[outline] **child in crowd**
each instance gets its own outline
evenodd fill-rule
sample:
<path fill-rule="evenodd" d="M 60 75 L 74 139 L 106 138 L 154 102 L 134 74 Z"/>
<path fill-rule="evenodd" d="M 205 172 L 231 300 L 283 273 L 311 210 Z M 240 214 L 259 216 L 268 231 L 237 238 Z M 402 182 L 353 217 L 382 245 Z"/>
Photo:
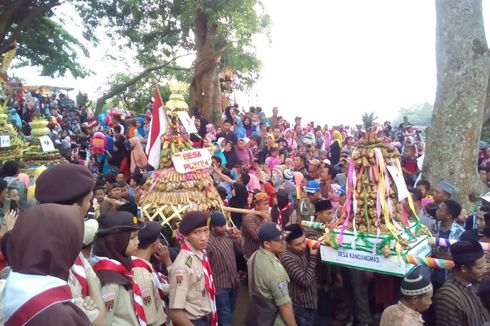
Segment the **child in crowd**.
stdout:
<path fill-rule="evenodd" d="M 416 179 L 420 171 L 418 170 L 416 153 L 415 146 L 411 145 L 405 146 L 403 156 L 401 161 L 401 165 L 404 177 L 407 184 L 408 185 L 412 186 Z"/>

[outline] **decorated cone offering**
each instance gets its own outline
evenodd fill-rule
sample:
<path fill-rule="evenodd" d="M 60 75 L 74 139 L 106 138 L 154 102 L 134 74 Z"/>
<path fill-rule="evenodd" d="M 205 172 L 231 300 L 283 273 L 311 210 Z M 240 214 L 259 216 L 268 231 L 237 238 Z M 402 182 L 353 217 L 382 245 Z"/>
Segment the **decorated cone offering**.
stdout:
<path fill-rule="evenodd" d="M 170 82 L 169 86 L 171 93 L 169 100 L 164 108 L 169 127 L 161 140 L 161 154 L 159 167 L 147 181 L 143 189 L 144 191 L 140 203 L 144 216 L 151 220 L 159 221 L 175 230 L 182 217 L 189 211 L 195 210 L 206 211 L 221 209 L 223 203 L 214 185 L 210 175 L 211 161 L 211 152 L 207 149 L 193 149 L 189 134 L 197 132 L 187 112 L 188 107 L 184 100 L 184 95 L 187 91 L 189 85 L 185 83 Z"/>
<path fill-rule="evenodd" d="M 34 118 L 31 124 L 32 129 L 31 132 L 32 139 L 28 148 L 24 155 L 23 160 L 28 167 L 33 168 L 44 165 L 49 166 L 68 162 L 55 147 L 49 136 L 50 131 L 47 126 L 48 124 L 47 120 L 40 118 Z"/>
<path fill-rule="evenodd" d="M 10 160 L 20 160 L 26 147 L 26 145 L 12 124 L 8 121 L 8 117 L 5 111 L 7 103 L 6 101 L 3 106 L 0 104 L 0 162 L 4 162 Z"/>
<path fill-rule="evenodd" d="M 333 229 L 325 229 L 324 244 L 321 249 L 322 260 L 331 263 L 393 275 L 403 276 L 414 268 L 413 260 L 407 260 L 404 256 L 421 257 L 418 261 L 422 260 L 432 252 L 427 240 L 429 230 L 416 219 L 409 219 L 409 211 L 413 212 L 412 216 L 416 215 L 413 204 L 404 180 L 399 159 L 399 152 L 392 146 L 375 137 L 374 132 L 367 132 L 366 138 L 359 142 L 357 147 L 353 152 L 348 167 L 346 201 L 336 225 Z M 303 227 L 317 228 L 321 226 L 312 223 Z"/>

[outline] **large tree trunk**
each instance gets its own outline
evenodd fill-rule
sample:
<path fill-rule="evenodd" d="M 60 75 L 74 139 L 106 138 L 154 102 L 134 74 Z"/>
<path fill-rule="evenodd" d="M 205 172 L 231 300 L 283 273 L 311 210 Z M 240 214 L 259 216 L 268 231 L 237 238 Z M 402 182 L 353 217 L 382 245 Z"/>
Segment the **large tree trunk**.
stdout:
<path fill-rule="evenodd" d="M 221 110 L 220 103 L 221 93 L 218 70 L 218 63 L 224 50 L 225 44 L 219 46 L 215 45 L 218 25 L 212 24 L 208 24 L 209 17 L 198 8 L 195 12 L 193 31 L 194 30 L 196 51 L 195 71 L 191 86 L 191 106 L 196 106 L 201 108 L 202 115 L 212 122 L 216 124 L 221 122 Z"/>
<path fill-rule="evenodd" d="M 456 185 L 456 193 L 454 198 L 464 204 L 468 202 L 470 196 L 478 194 L 483 190 L 483 184 L 478 177 L 477 168 L 477 163 L 479 144 L 485 99 L 490 72 L 490 62 L 483 21 L 481 0 L 436 0 L 437 27 L 436 32 L 437 89 L 432 121 L 427 131 L 427 144 L 423 170 L 423 177 L 435 185 L 442 179 L 446 179 Z"/>

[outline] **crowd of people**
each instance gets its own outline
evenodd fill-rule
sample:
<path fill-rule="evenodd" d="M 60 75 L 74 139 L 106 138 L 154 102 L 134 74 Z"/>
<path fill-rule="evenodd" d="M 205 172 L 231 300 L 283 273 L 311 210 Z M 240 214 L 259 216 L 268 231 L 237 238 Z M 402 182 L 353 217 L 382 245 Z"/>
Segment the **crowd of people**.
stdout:
<path fill-rule="evenodd" d="M 444 179 L 434 187 L 420 176 L 425 147 L 422 132 L 406 119 L 395 128 L 388 122 L 370 127 L 371 131 L 400 151 L 403 175 L 416 208 L 410 217 L 427 226 L 435 237 L 459 241 L 448 247 L 436 246 L 431 256 L 454 261 L 454 270 L 417 268 L 402 278 L 322 262 L 318 249 L 306 246 L 306 239 L 319 239 L 324 232 L 301 228 L 301 221 L 315 221 L 334 227 L 346 198 L 347 170 L 351 153 L 367 131 L 362 127 L 317 125 L 313 122 L 304 123 L 298 115 L 291 124 L 274 107 L 270 117 L 259 107 L 251 107 L 246 111 L 236 105 L 225 108 L 220 126 L 208 122 L 196 107 L 189 112 L 198 132 L 189 136 L 195 148 L 208 148 L 212 154 L 211 176 L 225 206 L 246 210 L 250 213 L 233 213 L 190 211 L 182 219 L 177 230 L 144 219 L 138 206 L 146 180 L 158 167 L 149 166 L 144 148 L 148 140 L 151 111 L 136 116 L 116 109 L 101 117 L 94 117 L 84 106 L 76 107 L 64 97 L 45 98 L 32 96 L 27 102 L 16 101 L 8 113 L 24 138 L 29 139 L 29 121 L 39 114 L 49 120 L 50 135 L 59 150 L 70 163 L 37 168 L 32 178 L 21 172 L 24 167 L 16 161 L 6 162 L 0 171 L 1 269 L 0 303 L 2 322 L 6 325 L 301 325 L 457 325 L 480 326 L 490 324 L 490 256 L 478 242 L 490 242 L 490 193 L 484 194 L 475 212 L 468 212 L 452 198 L 456 188 Z M 490 180 L 490 149 L 482 149 L 479 168 L 484 184 Z M 247 306 L 236 307 L 240 291 L 248 292 Z M 246 316 L 243 321 L 237 315 L 239 310 Z"/>

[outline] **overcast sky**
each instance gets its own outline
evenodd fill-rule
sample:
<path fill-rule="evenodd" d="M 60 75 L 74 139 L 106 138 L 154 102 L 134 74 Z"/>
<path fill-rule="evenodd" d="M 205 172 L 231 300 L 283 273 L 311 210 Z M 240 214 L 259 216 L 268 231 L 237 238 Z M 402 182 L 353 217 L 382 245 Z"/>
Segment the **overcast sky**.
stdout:
<path fill-rule="evenodd" d="M 250 94 L 236 94 L 238 103 L 243 106 L 260 105 L 269 113 L 273 106 L 278 106 L 281 113 L 289 118 L 299 115 L 308 121 L 313 120 L 319 124 L 353 124 L 359 121 L 363 112 L 375 111 L 382 120 L 391 120 L 396 116 L 399 108 L 434 101 L 436 82 L 435 53 L 435 1 L 427 0 L 304 0 L 300 2 L 291 0 L 263 0 L 272 21 L 272 42 L 269 46 L 264 40 L 257 40 L 257 53 L 263 62 L 262 76 Z M 91 48 L 91 58 L 82 61 L 98 74 L 85 80 L 59 79 L 54 83 L 78 88 L 92 96 L 99 95 L 98 91 L 110 74 L 118 69 L 118 65 L 103 59 L 106 51 L 113 51 L 107 42 L 96 49 Z M 13 72 L 18 76 L 25 78 L 30 83 L 37 83 L 44 80 L 36 77 L 32 69 L 22 69 Z M 489 0 L 484 2 L 484 17 L 490 20 Z"/>

